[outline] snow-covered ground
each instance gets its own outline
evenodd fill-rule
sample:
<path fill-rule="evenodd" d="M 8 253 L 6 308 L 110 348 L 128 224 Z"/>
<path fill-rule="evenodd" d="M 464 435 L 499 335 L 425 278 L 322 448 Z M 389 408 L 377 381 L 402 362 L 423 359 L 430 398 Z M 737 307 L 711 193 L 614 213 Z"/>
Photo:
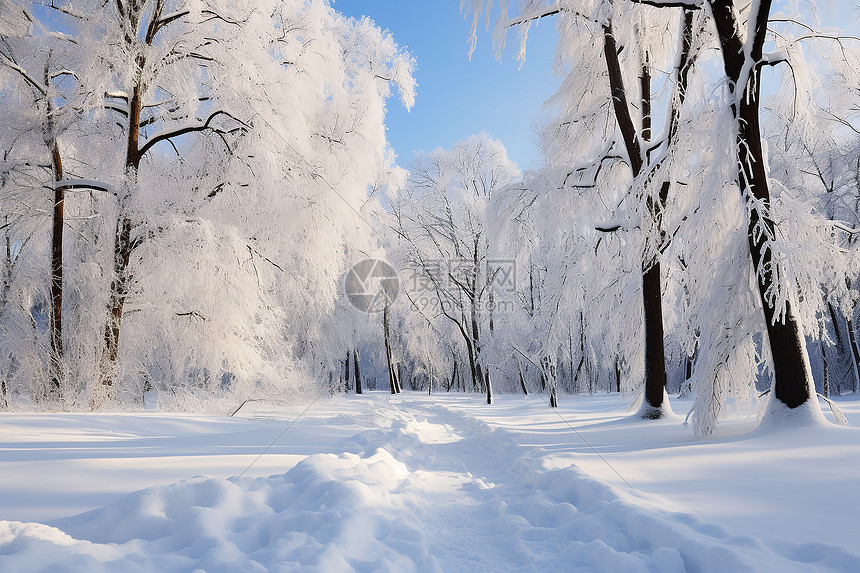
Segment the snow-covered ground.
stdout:
<path fill-rule="evenodd" d="M 679 419 L 645 422 L 628 418 L 628 399 L 620 396 L 569 397 L 553 412 L 539 396 L 504 396 L 488 408 L 479 397 L 450 394 L 390 396 L 374 394 L 318 401 L 291 427 L 304 405 L 275 414 L 243 409 L 252 419 L 156 415 L 0 414 L 0 520 L 0 570 L 1 571 L 204 571 L 208 572 L 279 571 L 860 571 L 860 550 L 856 550 L 860 499 L 860 406 L 856 400 L 839 402 L 854 427 L 783 424 L 756 430 L 754 423 L 740 419 L 723 423 L 717 436 L 697 441 Z"/>

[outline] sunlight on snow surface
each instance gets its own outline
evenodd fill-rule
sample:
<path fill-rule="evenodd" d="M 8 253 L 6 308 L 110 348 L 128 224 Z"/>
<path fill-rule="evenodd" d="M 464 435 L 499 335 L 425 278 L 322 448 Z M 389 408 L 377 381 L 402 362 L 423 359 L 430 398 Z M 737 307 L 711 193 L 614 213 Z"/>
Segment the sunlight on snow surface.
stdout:
<path fill-rule="evenodd" d="M 856 516 L 860 510 L 860 430 L 812 423 L 769 425 L 757 430 L 750 420 L 725 421 L 716 437 L 697 441 L 677 418 L 657 422 L 628 419 L 627 401 L 617 396 L 571 397 L 554 412 L 538 397 L 502 396 L 492 408 L 481 403 L 483 397 L 405 395 L 402 401 L 374 393 L 320 402 L 234 485 L 225 477 L 239 474 L 301 409 L 274 420 L 155 415 L 5 415 L 2 421 L 2 518 L 21 520 L 0 522 L 0 571 L 507 571 L 860 571 L 860 554 L 856 550 Z M 857 401 L 839 403 L 854 424 L 860 423 Z M 134 492 L 129 491 L 199 473 L 213 474 Z M 92 510 L 74 517 L 61 517 L 87 508 Z"/>

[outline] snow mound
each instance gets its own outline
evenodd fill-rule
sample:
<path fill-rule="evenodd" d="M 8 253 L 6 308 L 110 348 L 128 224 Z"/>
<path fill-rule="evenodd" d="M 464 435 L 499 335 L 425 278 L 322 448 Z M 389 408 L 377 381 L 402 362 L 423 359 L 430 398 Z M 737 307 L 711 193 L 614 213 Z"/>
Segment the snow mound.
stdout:
<path fill-rule="evenodd" d="M 759 427 L 754 435 L 762 435 L 794 428 L 810 428 L 819 427 L 828 428 L 834 426 L 826 418 L 823 413 L 817 395 L 795 408 L 790 408 L 775 398 L 772 391 Z"/>
<path fill-rule="evenodd" d="M 186 572 L 200 569 L 208 572 L 281 571 L 343 571 L 370 569 L 386 571 L 412 571 L 430 565 L 418 519 L 391 494 L 410 473 L 384 449 L 369 456 L 320 454 L 308 457 L 285 475 L 236 481 L 199 477 L 167 486 L 144 489 L 105 508 L 56 522 L 56 527 L 0 521 L 0 571 L 40 571 L 61 564 L 64 572 L 137 571 Z"/>

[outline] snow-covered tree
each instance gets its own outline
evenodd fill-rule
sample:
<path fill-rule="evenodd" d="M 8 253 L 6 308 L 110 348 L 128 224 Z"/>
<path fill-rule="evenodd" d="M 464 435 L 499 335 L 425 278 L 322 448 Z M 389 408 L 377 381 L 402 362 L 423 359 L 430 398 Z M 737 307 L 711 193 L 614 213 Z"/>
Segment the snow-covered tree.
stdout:
<path fill-rule="evenodd" d="M 576 209 L 563 211 L 613 221 L 607 224 L 595 219 L 592 223 L 599 232 L 611 233 L 623 232 L 619 220 L 622 208 L 630 211 L 630 227 L 640 229 L 635 238 L 639 245 L 628 250 L 640 263 L 645 370 L 645 398 L 642 415 L 646 417 L 662 417 L 666 380 L 660 250 L 664 250 L 669 239 L 664 225 L 664 214 L 673 179 L 667 155 L 672 153 L 679 123 L 679 109 L 686 96 L 687 78 L 693 56 L 693 12 L 688 10 L 667 13 L 650 8 L 627 10 L 611 3 L 592 6 L 562 3 L 522 2 L 518 14 L 508 17 L 503 2 L 495 39 L 501 43 L 508 28 L 520 28 L 523 54 L 529 26 L 547 16 L 556 16 L 560 35 L 558 57 L 568 71 L 561 88 L 551 102 L 561 110 L 558 119 L 544 132 L 546 162 L 544 191 L 552 194 L 551 204 L 566 200 L 560 196 L 575 194 L 583 198 Z M 652 80 L 660 68 L 671 70 L 664 78 L 669 88 L 667 127 L 654 138 L 652 122 L 653 93 Z M 613 186 L 616 196 L 608 199 L 618 207 L 607 209 L 584 198 L 603 186 Z M 480 12 L 492 10 L 492 2 L 473 3 L 473 38 Z M 574 317 L 568 316 L 558 324 L 566 326 L 569 348 Z M 623 46 L 618 38 L 634 38 Z M 584 252 L 575 258 L 582 262 L 588 255 Z M 575 298 L 581 308 L 584 293 Z M 556 270 L 563 273 L 571 265 Z"/>
<path fill-rule="evenodd" d="M 14 220 L 22 217 L 38 221 L 41 217 L 43 190 L 50 190 L 50 205 L 43 210 L 50 213 L 48 238 L 50 242 L 49 279 L 50 284 L 46 308 L 48 315 L 47 334 L 50 383 L 36 390 L 36 396 L 57 401 L 62 395 L 66 367 L 63 355 L 63 248 L 65 191 L 63 155 L 59 138 L 77 121 L 80 110 L 74 104 L 75 73 L 61 66 L 72 43 L 61 35 L 50 35 L 35 19 L 28 6 L 4 2 L 0 31 L 0 86 L 8 95 L 4 100 L 5 115 L 8 119 L 3 134 L 3 176 L 0 182 L 6 205 L 5 225 L 7 242 L 22 245 L 34 236 L 35 229 L 22 236 L 13 236 Z M 14 266 L 10 247 L 7 262 L 7 279 L 11 281 L 11 271 Z M 12 357 L 3 376 L 12 376 L 16 361 Z M 44 291 L 36 285 L 30 283 L 29 288 L 34 295 Z M 34 200 L 23 200 L 22 192 L 31 196 Z M 22 207 L 29 212 L 25 214 L 21 212 Z M 10 213 L 14 219 L 10 227 Z"/>
<path fill-rule="evenodd" d="M 409 273 L 406 288 L 411 291 L 413 306 L 440 329 L 454 328 L 460 335 L 466 350 L 473 390 L 486 392 L 488 403 L 492 403 L 492 390 L 486 358 L 488 342 L 493 332 L 494 291 L 496 283 L 507 269 L 490 256 L 488 228 L 493 222 L 488 220 L 488 206 L 498 192 L 518 174 L 516 167 L 508 158 L 502 143 L 482 135 L 468 138 L 449 150 L 437 150 L 415 160 L 405 187 L 390 198 L 401 267 Z M 437 318 L 447 322 L 447 326 L 438 323 Z"/>
<path fill-rule="evenodd" d="M 744 392 L 756 376 L 759 364 L 754 333 L 762 331 L 764 350 L 773 378 L 773 397 L 792 409 L 808 402 L 813 391 L 804 333 L 805 318 L 820 301 L 821 283 L 807 280 L 822 267 L 795 253 L 803 240 L 783 220 L 803 213 L 801 226 L 814 227 L 814 212 L 787 201 L 788 194 L 774 194 L 760 128 L 761 71 L 786 60 L 800 65 L 798 42 L 818 34 L 768 36 L 771 1 L 736 6 L 731 0 L 685 1 L 642 0 L 564 1 L 523 0 L 514 8 L 505 0 L 499 3 L 495 36 L 499 46 L 510 28 L 519 30 L 522 57 L 529 28 L 549 16 L 556 17 L 559 40 L 558 58 L 566 74 L 559 93 L 552 102 L 561 112 L 546 147 L 546 176 L 537 182 L 546 198 L 555 190 L 589 188 L 592 200 L 575 200 L 561 193 L 552 194 L 551 206 L 571 205 L 562 212 L 577 213 L 577 223 L 559 227 L 589 240 L 587 226 L 616 233 L 624 244 L 615 257 L 643 256 L 644 278 L 661 261 L 675 282 L 660 289 L 659 280 L 644 281 L 646 365 L 664 366 L 648 348 L 650 299 L 668 292 L 679 307 L 663 314 L 684 338 L 680 346 L 697 357 L 694 380 L 698 397 L 694 412 L 699 433 L 711 432 L 727 392 Z M 651 69 L 669 69 L 673 91 L 661 136 L 652 136 L 649 118 Z M 818 253 L 834 268 L 844 268 L 833 240 L 822 239 Z M 478 0 L 463 3 L 474 18 L 473 39 L 480 15 L 493 12 L 494 1 Z M 748 292 L 750 264 L 763 320 L 759 324 Z M 720 69 L 694 61 L 702 51 L 717 55 Z M 668 66 L 647 66 L 670 52 L 669 45 L 677 46 Z M 704 279 L 715 274 L 729 283 L 724 286 Z M 642 87 L 640 102 L 630 95 L 639 83 Z M 669 16 L 681 25 L 655 25 Z M 618 266 L 622 277 L 633 271 L 628 264 Z M 617 173 L 618 165 L 628 164 L 630 173 Z M 817 237 L 827 236 L 826 226 L 818 226 Z M 701 235 L 706 228 L 721 229 L 713 235 Z M 584 253 L 567 261 L 582 264 Z M 620 38 L 633 38 L 621 50 Z M 587 288 L 595 280 L 585 271 Z M 608 198 L 601 197 L 599 189 L 610 190 Z M 577 241 L 568 240 L 567 254 Z"/>
<path fill-rule="evenodd" d="M 169 396 L 184 389 L 252 393 L 263 387 L 298 386 L 296 377 L 320 375 L 319 356 L 332 350 L 316 345 L 326 339 L 321 329 L 338 296 L 338 280 L 355 253 L 374 244 L 367 222 L 368 191 L 391 162 L 385 138 L 385 105 L 395 85 L 406 107 L 414 100 L 413 59 L 371 21 L 344 18 L 326 0 L 270 2 L 191 2 L 164 0 L 53 3 L 41 25 L 76 40 L 60 64 L 77 76 L 75 107 L 82 127 L 78 143 L 68 152 L 78 178 L 98 184 L 103 191 L 80 196 L 70 210 L 88 218 L 77 243 L 68 247 L 65 258 L 74 260 L 74 292 L 76 379 L 84 383 L 95 408 L 113 398 L 136 399 L 150 386 Z"/>

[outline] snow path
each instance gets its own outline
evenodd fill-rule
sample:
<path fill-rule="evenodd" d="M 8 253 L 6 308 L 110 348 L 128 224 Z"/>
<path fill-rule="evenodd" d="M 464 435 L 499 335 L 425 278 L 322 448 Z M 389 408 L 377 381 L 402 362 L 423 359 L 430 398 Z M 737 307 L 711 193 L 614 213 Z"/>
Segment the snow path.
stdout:
<path fill-rule="evenodd" d="M 792 427 L 761 429 L 757 420 L 728 411 L 715 436 L 700 440 L 677 419 L 650 421 L 630 419 L 629 402 L 615 395 L 569 396 L 555 409 L 548 408 L 540 396 L 505 397 L 489 408 L 475 400 L 448 398 L 445 404 L 466 415 L 512 432 L 520 444 L 538 447 L 546 453 L 544 463 L 556 469 L 574 464 L 590 476 L 629 493 L 627 482 L 635 489 L 634 503 L 673 512 L 691 513 L 706 522 L 718 524 L 734 533 L 751 535 L 773 546 L 783 541 L 798 546 L 813 542 L 857 549 L 860 529 L 860 407 L 858 397 L 846 396 L 838 404 L 853 426 L 802 424 Z M 692 402 L 673 400 L 675 412 L 685 412 Z M 824 413 L 833 421 L 828 408 Z"/>
<path fill-rule="evenodd" d="M 407 399 L 398 404 L 370 396 L 368 408 L 349 423 L 367 427 L 342 444 L 343 454 L 311 454 L 285 474 L 231 481 L 218 478 L 196 478 L 136 492 L 104 508 L 54 522 L 52 526 L 33 523 L 0 522 L 0 571 L 126 572 L 379 571 L 658 571 L 662 572 L 775 571 L 860 571 L 860 557 L 842 548 L 820 544 L 779 544 L 780 556 L 752 536 L 735 536 L 686 514 L 650 509 L 572 466 L 556 468 L 545 450 L 519 444 L 515 435 L 444 407 Z"/>

